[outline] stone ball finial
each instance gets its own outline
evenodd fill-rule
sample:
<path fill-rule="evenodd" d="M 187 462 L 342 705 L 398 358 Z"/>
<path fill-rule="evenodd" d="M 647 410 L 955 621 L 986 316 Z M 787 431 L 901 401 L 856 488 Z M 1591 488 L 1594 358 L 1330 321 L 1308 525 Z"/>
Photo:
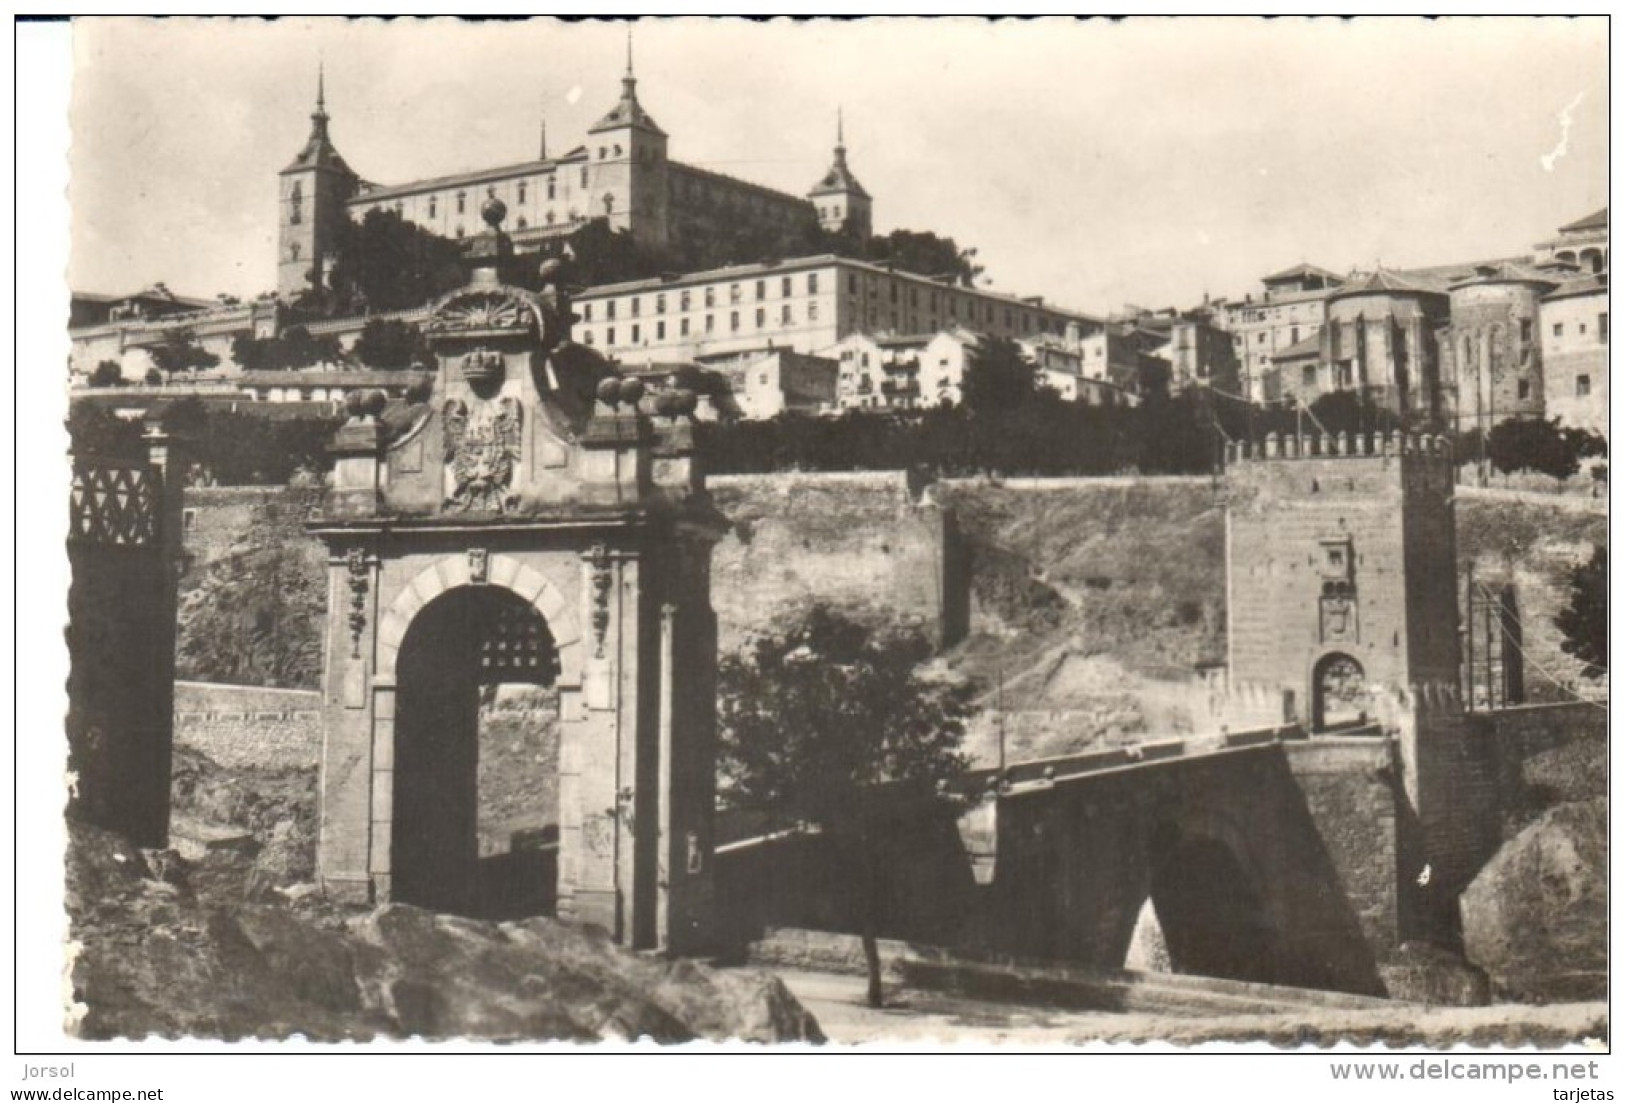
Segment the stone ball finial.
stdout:
<path fill-rule="evenodd" d="M 346 393 L 344 401 L 346 412 L 352 418 L 358 418 L 362 416 L 363 412 L 362 402 L 363 398 L 363 392 L 356 390 Z"/>
<path fill-rule="evenodd" d="M 663 390 L 656 394 L 654 400 L 655 413 L 663 417 L 676 417 L 678 401 L 676 392 L 669 390 Z"/>
<path fill-rule="evenodd" d="M 369 417 L 375 418 L 381 414 L 387 405 L 388 398 L 385 392 L 379 389 L 370 389 L 362 392 L 361 408 L 364 414 Z"/>
<path fill-rule="evenodd" d="M 692 416 L 697 408 L 698 398 L 696 392 L 687 388 L 678 388 L 673 391 L 674 407 L 677 416 Z"/>
<path fill-rule="evenodd" d="M 620 399 L 623 404 L 630 406 L 635 406 L 645 392 L 645 385 L 643 380 L 633 377 L 621 379 L 619 390 Z"/>
<path fill-rule="evenodd" d="M 493 231 L 498 230 L 507 213 L 506 204 L 501 200 L 493 196 L 485 201 L 481 208 L 481 217 Z"/>
<path fill-rule="evenodd" d="M 621 381 L 618 376 L 610 375 L 599 381 L 596 390 L 596 394 L 599 400 L 613 407 L 619 404 L 621 392 Z"/>

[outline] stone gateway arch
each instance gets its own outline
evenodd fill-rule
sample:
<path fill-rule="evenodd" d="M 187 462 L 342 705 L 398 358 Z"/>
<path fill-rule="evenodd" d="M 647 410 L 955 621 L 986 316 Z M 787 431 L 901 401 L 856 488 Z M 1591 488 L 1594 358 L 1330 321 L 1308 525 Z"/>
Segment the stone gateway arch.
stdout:
<path fill-rule="evenodd" d="M 356 901 L 397 900 L 479 915 L 488 877 L 475 842 L 481 690 L 502 683 L 528 683 L 556 690 L 558 708 L 556 905 L 559 916 L 600 925 L 626 945 L 682 951 L 705 947 L 711 932 L 716 633 L 709 595 L 711 549 L 723 532 L 693 450 L 694 395 L 678 390 L 651 395 L 568 338 L 573 317 L 551 261 L 543 267 L 541 293 L 512 286 L 512 247 L 500 230 L 503 205 L 492 199 L 484 211 L 492 230 L 471 245 L 471 282 L 435 303 L 425 328 L 437 370 L 430 394 L 387 406 L 380 393 L 357 401 L 334 441 L 335 476 L 321 514 L 309 526 L 330 552 L 318 875 L 330 895 Z"/>

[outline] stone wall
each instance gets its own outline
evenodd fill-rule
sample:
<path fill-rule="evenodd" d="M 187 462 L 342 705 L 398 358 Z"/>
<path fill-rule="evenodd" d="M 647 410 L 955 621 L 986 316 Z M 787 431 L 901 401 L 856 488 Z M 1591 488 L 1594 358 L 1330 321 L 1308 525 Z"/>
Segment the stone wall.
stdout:
<path fill-rule="evenodd" d="M 952 522 L 946 511 L 928 496 L 916 498 L 903 471 L 720 476 L 707 480 L 715 502 L 733 526 L 714 554 L 712 599 L 718 615 L 723 652 L 731 651 L 752 631 L 765 629 L 784 614 L 817 599 L 859 615 L 916 626 L 938 641 L 953 639 L 962 617 L 956 614 L 956 594 L 964 588 L 951 552 Z"/>
<path fill-rule="evenodd" d="M 276 769 L 317 767 L 322 742 L 320 692 L 178 681 L 175 688 L 175 744 L 201 752 L 219 765 L 230 769 L 253 768 Z"/>

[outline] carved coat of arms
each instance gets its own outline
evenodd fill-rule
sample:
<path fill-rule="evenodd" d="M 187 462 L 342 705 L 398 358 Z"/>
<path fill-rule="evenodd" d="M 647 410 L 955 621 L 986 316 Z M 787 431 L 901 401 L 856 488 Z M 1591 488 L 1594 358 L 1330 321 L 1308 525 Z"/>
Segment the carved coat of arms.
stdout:
<path fill-rule="evenodd" d="M 522 445 L 522 407 L 516 398 L 505 396 L 492 401 L 475 401 L 472 406 L 459 399 L 451 399 L 443 407 L 445 454 L 449 489 L 444 505 L 460 511 L 504 512 L 514 504 L 512 484 Z"/>

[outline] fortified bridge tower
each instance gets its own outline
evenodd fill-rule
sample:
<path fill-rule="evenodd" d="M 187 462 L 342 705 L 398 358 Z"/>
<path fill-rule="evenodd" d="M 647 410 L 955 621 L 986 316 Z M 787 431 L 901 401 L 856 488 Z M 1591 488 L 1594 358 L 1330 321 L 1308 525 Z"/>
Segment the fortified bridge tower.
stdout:
<path fill-rule="evenodd" d="M 336 475 L 321 516 L 309 525 L 329 551 L 319 877 L 329 894 L 354 901 L 397 900 L 464 914 L 491 915 L 521 848 L 497 863 L 478 845 L 481 689 L 514 681 L 556 686 L 559 704 L 556 873 L 549 871 L 559 916 L 602 925 L 624 944 L 680 951 L 704 945 L 710 927 L 716 635 L 709 595 L 711 550 L 723 531 L 694 452 L 691 393 L 644 394 L 640 383 L 608 372 L 596 355 L 569 340 L 573 316 L 549 260 L 539 295 L 504 283 L 513 248 L 499 228 L 506 209 L 493 199 L 483 212 L 492 231 L 471 244 L 471 282 L 435 303 L 426 330 L 438 371 L 427 401 L 387 407 L 381 393 L 357 401 L 333 443 Z M 551 849 L 551 824 L 531 849 Z"/>

